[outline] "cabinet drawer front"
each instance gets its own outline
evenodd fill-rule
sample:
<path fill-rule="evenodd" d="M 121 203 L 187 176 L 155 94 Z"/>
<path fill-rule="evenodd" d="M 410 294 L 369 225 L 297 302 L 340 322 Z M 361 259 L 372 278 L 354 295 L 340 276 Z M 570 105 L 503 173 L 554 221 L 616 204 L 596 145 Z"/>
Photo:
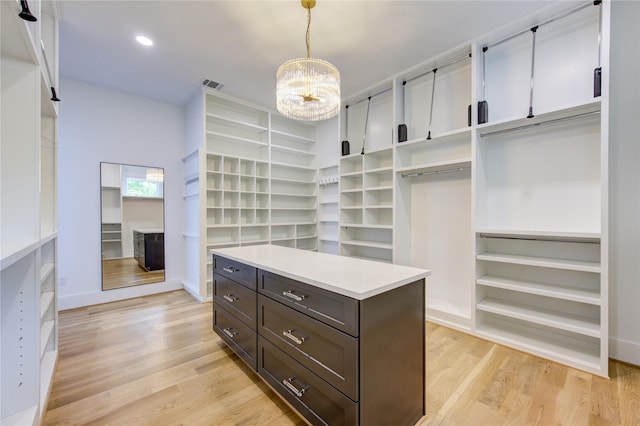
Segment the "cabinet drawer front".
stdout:
<path fill-rule="evenodd" d="M 296 281 L 267 271 L 259 270 L 258 277 L 259 281 L 258 288 L 259 292 L 269 297 L 347 333 L 355 337 L 358 337 L 358 301 L 354 299 Z"/>
<path fill-rule="evenodd" d="M 266 381 L 284 398 L 298 410 L 312 425 L 358 425 L 358 413 L 357 404 L 351 400 L 289 356 L 263 338 L 259 336 L 259 364 L 258 373 Z"/>
<path fill-rule="evenodd" d="M 222 306 L 242 321 L 253 329 L 255 329 L 257 324 L 256 318 L 257 308 L 256 302 L 257 296 L 256 292 L 225 277 L 218 274 L 214 274 L 214 302 Z"/>
<path fill-rule="evenodd" d="M 355 401 L 358 401 L 358 339 L 294 310 L 263 295 L 259 295 L 258 301 L 259 334 L 267 339 L 299 362 Z"/>
<path fill-rule="evenodd" d="M 257 370 L 257 334 L 245 324 L 215 303 L 213 305 L 213 329 L 227 344 L 230 348 L 252 368 Z"/>
<path fill-rule="evenodd" d="M 248 265 L 218 256 L 214 256 L 213 263 L 214 261 L 214 272 L 225 276 L 255 291 L 256 289 L 256 268 Z"/>

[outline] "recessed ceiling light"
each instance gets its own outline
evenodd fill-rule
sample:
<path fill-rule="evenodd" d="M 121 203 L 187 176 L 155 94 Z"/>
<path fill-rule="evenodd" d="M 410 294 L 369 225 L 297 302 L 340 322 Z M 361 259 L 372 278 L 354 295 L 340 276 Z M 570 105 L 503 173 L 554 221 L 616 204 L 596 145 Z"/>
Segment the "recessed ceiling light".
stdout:
<path fill-rule="evenodd" d="M 145 46 L 149 46 L 153 45 L 153 41 L 150 39 L 148 37 L 139 35 L 140 36 L 136 36 L 136 41 Z"/>

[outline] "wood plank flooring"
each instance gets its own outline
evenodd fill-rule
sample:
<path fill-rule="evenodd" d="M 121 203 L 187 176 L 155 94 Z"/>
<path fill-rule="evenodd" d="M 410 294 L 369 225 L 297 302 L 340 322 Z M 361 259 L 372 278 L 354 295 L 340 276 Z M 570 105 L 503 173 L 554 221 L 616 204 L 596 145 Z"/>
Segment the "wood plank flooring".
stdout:
<path fill-rule="evenodd" d="M 237 356 L 227 349 L 211 328 L 211 305 L 198 303 L 182 290 L 101 305 L 59 312 L 60 355 L 44 425 L 305 425 Z M 494 344 L 435 324 L 427 323 L 426 415 L 418 425 L 640 425 L 640 368 L 613 361 L 610 364 L 611 380 L 601 378 Z"/>
<path fill-rule="evenodd" d="M 103 259 L 102 264 L 103 281 L 102 286 L 103 290 L 107 290 L 138 285 L 164 281 L 164 270 L 146 271 L 139 266 L 135 258 L 119 258 L 117 259 Z"/>

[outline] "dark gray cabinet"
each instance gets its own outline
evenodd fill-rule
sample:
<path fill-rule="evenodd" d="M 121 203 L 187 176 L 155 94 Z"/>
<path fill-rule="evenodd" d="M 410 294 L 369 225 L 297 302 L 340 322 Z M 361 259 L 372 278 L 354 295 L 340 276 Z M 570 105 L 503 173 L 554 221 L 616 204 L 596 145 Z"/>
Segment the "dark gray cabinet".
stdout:
<path fill-rule="evenodd" d="M 164 270 L 164 232 L 151 232 L 135 230 L 133 232 L 133 237 L 134 257 L 140 266 L 147 271 Z"/>
<path fill-rule="evenodd" d="M 421 279 L 371 297 L 359 300 L 229 259 L 214 255 L 213 327 L 225 342 L 274 389 L 310 423 L 320 425 L 414 425 L 424 414 L 425 332 L 425 280 Z"/>

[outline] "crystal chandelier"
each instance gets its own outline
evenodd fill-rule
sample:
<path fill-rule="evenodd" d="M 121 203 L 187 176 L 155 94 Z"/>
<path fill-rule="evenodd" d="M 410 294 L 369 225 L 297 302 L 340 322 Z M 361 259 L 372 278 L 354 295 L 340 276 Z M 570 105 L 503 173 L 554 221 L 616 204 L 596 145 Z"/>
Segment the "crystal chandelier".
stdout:
<path fill-rule="evenodd" d="M 315 121 L 327 119 L 336 116 L 340 109 L 340 74 L 337 68 L 327 61 L 310 57 L 310 36 L 311 8 L 315 7 L 316 0 L 301 0 L 302 6 L 307 9 L 307 22 L 306 39 L 307 57 L 289 60 L 280 66 L 277 72 L 277 85 L 276 90 L 278 111 L 285 116 L 296 120 Z"/>

